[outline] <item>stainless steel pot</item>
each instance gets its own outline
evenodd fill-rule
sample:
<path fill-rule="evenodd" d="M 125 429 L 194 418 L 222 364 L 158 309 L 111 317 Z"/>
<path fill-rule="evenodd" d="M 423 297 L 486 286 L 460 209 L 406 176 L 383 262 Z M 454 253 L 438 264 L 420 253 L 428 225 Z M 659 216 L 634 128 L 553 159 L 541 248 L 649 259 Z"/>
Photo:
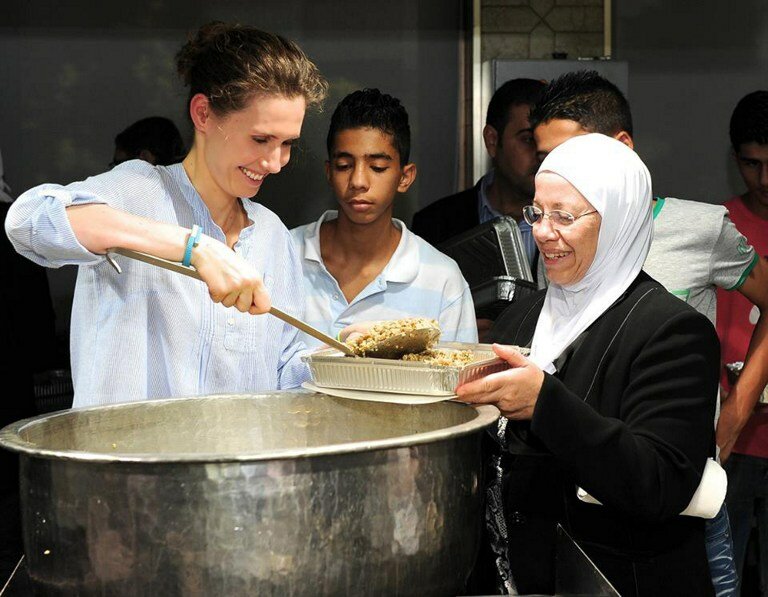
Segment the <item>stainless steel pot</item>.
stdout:
<path fill-rule="evenodd" d="M 240 595 L 454 595 L 461 590 L 475 558 L 480 523 L 480 442 L 483 430 L 499 417 L 492 406 L 475 408 L 452 402 L 413 406 L 345 400 L 303 392 L 277 392 L 247 396 L 217 396 L 132 403 L 66 411 L 18 422 L 0 431 L 0 445 L 20 453 L 22 519 L 28 570 L 39 595 L 235 596 Z"/>

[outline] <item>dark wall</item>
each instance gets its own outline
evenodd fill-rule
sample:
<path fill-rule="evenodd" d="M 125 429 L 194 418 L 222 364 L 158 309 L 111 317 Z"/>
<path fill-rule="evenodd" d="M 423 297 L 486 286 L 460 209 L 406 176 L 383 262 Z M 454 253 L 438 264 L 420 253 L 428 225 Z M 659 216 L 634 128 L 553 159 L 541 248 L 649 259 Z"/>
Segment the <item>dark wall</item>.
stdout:
<path fill-rule="evenodd" d="M 634 117 L 636 149 L 646 162 L 653 176 L 655 193 L 719 204 L 743 188 L 730 155 L 728 128 L 730 115 L 737 101 L 749 91 L 768 88 L 768 4 L 763 0 L 741 0 L 737 2 L 723 2 L 719 0 L 679 1 L 647 0 L 614 0 L 615 30 L 615 58 L 629 62 L 629 95 Z"/>

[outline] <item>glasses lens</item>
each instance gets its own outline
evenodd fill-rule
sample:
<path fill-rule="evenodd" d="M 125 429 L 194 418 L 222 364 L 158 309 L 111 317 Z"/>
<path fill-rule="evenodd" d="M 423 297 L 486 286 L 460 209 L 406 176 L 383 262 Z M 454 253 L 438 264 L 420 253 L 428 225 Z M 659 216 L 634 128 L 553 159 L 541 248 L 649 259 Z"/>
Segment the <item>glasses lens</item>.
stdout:
<path fill-rule="evenodd" d="M 542 212 L 537 207 L 530 205 L 523 207 L 523 216 L 526 222 L 530 225 L 532 225 L 540 221 L 542 216 Z"/>
<path fill-rule="evenodd" d="M 571 225 L 575 220 L 574 216 L 567 212 L 556 210 L 549 212 L 549 216 L 552 222 L 557 226 L 562 227 L 566 227 Z"/>

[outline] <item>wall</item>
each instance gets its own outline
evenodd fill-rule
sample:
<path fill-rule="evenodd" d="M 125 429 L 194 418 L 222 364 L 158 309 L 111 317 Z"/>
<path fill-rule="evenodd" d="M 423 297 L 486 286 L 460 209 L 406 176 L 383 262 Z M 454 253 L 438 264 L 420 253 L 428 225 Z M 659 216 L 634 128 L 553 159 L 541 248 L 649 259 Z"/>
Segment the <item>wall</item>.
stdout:
<path fill-rule="evenodd" d="M 452 193 L 456 185 L 461 1 L 443 0 L 439 3 L 396 0 L 380 3 L 345 0 L 286 0 L 280 3 L 249 0 L 191 0 L 137 1 L 123 4 L 68 0 L 6 0 L 0 13 L 0 139 L 7 180 L 17 194 L 43 181 L 64 183 L 104 171 L 112 157 L 114 135 L 139 117 L 155 114 L 170 117 L 190 135 L 185 112 L 186 92 L 175 74 L 173 56 L 190 32 L 209 20 L 243 21 L 297 40 L 331 82 L 331 93 L 324 113 L 307 115 L 300 143 L 283 175 L 270 178 L 257 199 L 278 213 L 289 227 L 309 222 L 336 204 L 324 179 L 325 137 L 331 112 L 340 98 L 357 87 L 377 87 L 400 98 L 409 112 L 414 140 L 412 155 L 420 170 L 415 185 L 396 205 L 396 215 L 408 221 L 420 204 Z M 74 273 L 71 267 L 49 272 L 60 333 L 66 333 Z"/>
<path fill-rule="evenodd" d="M 0 100 L 0 138 L 5 157 L 7 178 L 17 192 L 44 181 L 64 182 L 103 170 L 111 159 L 113 136 L 133 120 L 151 113 L 168 116 L 186 126 L 185 92 L 175 74 L 172 57 L 190 30 L 211 19 L 236 20 L 279 32 L 298 41 L 332 83 L 326 113 L 308 115 L 302 141 L 287 175 L 275 179 L 263 189 L 259 199 L 275 205 L 289 225 L 303 223 L 329 204 L 320 162 L 325 158 L 324 140 L 330 113 L 341 96 L 362 86 L 376 86 L 400 98 L 410 113 L 414 138 L 414 159 L 419 162 L 420 176 L 399 212 L 408 219 L 423 196 L 425 203 L 452 191 L 454 186 L 461 3 L 457 0 L 431 4 L 396 0 L 384 4 L 346 0 L 292 0 L 280 4 L 245 0 L 212 3 L 177 0 L 134 2 L 124 8 L 83 1 L 9 0 L 0 14 L 0 75 L 5 84 Z"/>
<path fill-rule="evenodd" d="M 701 0 L 697 2 L 664 2 L 660 0 L 615 0 L 615 58 L 629 62 L 630 98 L 634 119 L 636 148 L 648 165 L 654 180 L 654 191 L 659 194 L 718 203 L 743 190 L 731 158 L 728 137 L 728 126 L 730 115 L 737 101 L 749 91 L 768 88 L 768 4 L 763 0 L 742 0 L 728 3 L 717 0 Z"/>
<path fill-rule="evenodd" d="M 604 0 L 481 0 L 482 56 L 483 61 L 495 58 L 518 59 L 551 59 L 553 53 L 562 54 L 563 58 L 596 57 L 604 55 Z"/>
<path fill-rule="evenodd" d="M 763 0 L 745 0 L 730 3 L 714 0 L 665 2 L 661 0 L 612 0 L 613 59 L 629 62 L 629 97 L 633 112 L 637 149 L 651 169 L 656 193 L 718 203 L 743 190 L 731 156 L 728 140 L 728 120 L 737 100 L 750 91 L 768 88 L 768 4 Z M 551 52 L 567 52 L 570 58 L 603 54 L 600 47 L 603 0 L 481 0 L 482 18 L 482 58 L 534 59 L 551 57 Z"/>

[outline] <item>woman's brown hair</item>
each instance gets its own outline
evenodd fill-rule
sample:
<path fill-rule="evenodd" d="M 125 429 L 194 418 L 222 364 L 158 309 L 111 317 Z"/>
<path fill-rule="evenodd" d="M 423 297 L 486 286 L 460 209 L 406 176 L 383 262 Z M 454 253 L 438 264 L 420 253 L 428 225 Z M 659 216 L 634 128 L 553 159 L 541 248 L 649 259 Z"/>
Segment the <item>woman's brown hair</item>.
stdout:
<path fill-rule="evenodd" d="M 212 22 L 201 27 L 177 53 L 176 60 L 178 73 L 190 89 L 189 99 L 200 92 L 207 97 L 213 110 L 221 116 L 242 109 L 255 96 L 260 94 L 284 96 L 288 98 L 303 97 L 308 107 L 319 106 L 327 94 L 328 84 L 319 72 L 316 66 L 295 43 L 280 36 L 251 27 L 219 22 Z"/>

